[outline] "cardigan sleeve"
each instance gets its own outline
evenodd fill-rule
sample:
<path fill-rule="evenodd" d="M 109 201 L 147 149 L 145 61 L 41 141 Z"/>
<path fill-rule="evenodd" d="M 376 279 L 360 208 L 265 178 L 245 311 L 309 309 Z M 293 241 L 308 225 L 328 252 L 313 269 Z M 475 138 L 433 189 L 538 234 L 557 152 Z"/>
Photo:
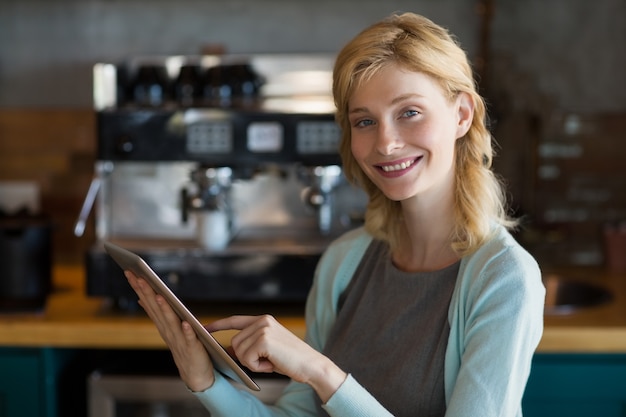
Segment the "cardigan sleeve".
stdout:
<path fill-rule="evenodd" d="M 530 370 L 532 357 L 541 337 L 543 329 L 543 310 L 545 291 L 541 281 L 541 273 L 534 259 L 506 235 L 503 239 L 495 240 L 464 261 L 452 301 L 450 313 L 451 332 L 446 358 L 446 394 L 448 398 L 447 417 L 474 415 L 485 417 L 510 416 L 521 416 L 521 402 Z"/>
<path fill-rule="evenodd" d="M 332 417 L 341 417 L 345 416 L 360 417 L 394 417 L 385 408 L 350 375 L 347 376 L 349 377 L 322 408 Z"/>

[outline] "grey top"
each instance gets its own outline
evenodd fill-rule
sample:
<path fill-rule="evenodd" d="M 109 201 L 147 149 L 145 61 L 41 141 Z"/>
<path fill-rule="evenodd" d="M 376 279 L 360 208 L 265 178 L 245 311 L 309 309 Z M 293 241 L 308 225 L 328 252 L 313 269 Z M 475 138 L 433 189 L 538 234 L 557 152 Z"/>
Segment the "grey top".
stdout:
<path fill-rule="evenodd" d="M 340 310 L 324 351 L 336 364 L 349 373 L 395 416 L 443 416 L 446 410 L 444 384 L 444 359 L 449 336 L 448 309 L 459 269 L 460 261 L 440 271 L 431 272 L 409 273 L 401 271 L 392 264 L 388 244 L 374 240 L 368 248 L 349 285 L 339 301 Z"/>

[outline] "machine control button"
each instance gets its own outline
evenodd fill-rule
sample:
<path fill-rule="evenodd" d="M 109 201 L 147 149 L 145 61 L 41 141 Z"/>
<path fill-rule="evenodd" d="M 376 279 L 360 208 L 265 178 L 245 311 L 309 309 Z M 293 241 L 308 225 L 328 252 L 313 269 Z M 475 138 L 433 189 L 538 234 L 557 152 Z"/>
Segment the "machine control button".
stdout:
<path fill-rule="evenodd" d="M 230 121 L 211 121 L 209 122 L 195 123 L 187 126 L 187 152 L 194 154 L 207 154 L 212 153 L 227 154 L 233 151 L 233 128 Z"/>
<path fill-rule="evenodd" d="M 296 137 L 296 149 L 299 154 L 334 154 L 338 152 L 339 143 L 341 136 L 341 132 L 339 127 L 334 121 L 302 121 L 297 124 Z"/>
<path fill-rule="evenodd" d="M 253 122 L 248 125 L 247 132 L 247 147 L 250 152 L 265 152 L 269 153 L 282 151 L 283 145 L 284 135 L 282 123 L 277 122 Z"/>

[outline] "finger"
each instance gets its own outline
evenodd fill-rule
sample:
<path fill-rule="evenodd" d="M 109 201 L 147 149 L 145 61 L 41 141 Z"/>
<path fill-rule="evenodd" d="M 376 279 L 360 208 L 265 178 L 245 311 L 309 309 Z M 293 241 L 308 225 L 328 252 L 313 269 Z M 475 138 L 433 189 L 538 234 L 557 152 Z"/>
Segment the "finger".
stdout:
<path fill-rule="evenodd" d="M 275 367 L 271 355 L 272 347 L 272 340 L 276 333 L 278 322 L 270 315 L 255 317 L 253 323 L 241 330 L 238 334 L 233 337 L 231 342 L 236 354 L 240 361 L 252 370 L 256 372 L 275 372 Z"/>
<path fill-rule="evenodd" d="M 140 304 L 152 319 L 159 317 L 161 308 L 158 304 L 157 299 L 157 295 L 152 289 L 144 280 L 140 278 L 133 279 L 133 287 L 137 294 L 139 298 L 139 302 Z"/>
<path fill-rule="evenodd" d="M 238 357 L 243 352 L 248 350 L 262 335 L 257 333 L 265 327 L 271 326 L 272 322 L 276 322 L 274 318 L 270 315 L 256 316 L 247 316 L 237 315 L 218 320 L 204 327 L 210 332 L 225 330 L 240 330 L 231 340 L 231 344 Z"/>
<path fill-rule="evenodd" d="M 145 280 L 135 275 L 130 271 L 124 271 L 131 286 L 135 291 L 139 297 L 139 303 L 153 320 L 156 319 L 160 319 L 167 316 L 171 320 L 172 314 L 168 311 L 171 309 L 162 296 L 158 295 Z"/>
<path fill-rule="evenodd" d="M 140 290 L 137 285 L 137 281 L 138 277 L 128 270 L 125 270 L 124 273 L 130 285 L 137 294 L 138 296 L 140 291 Z"/>
<path fill-rule="evenodd" d="M 139 304 L 146 312 L 151 319 L 156 325 L 162 337 L 167 341 L 177 337 L 181 337 L 181 320 L 163 297 L 155 292 L 145 280 L 138 278 L 130 272 L 127 275 L 129 280 L 140 297 Z"/>
<path fill-rule="evenodd" d="M 199 342 L 201 343 L 197 336 L 197 335 L 191 324 L 185 321 L 181 322 L 182 333 L 185 341 L 190 345 L 191 345 L 195 344 Z"/>
<path fill-rule="evenodd" d="M 276 320 L 270 315 L 265 315 L 261 316 L 233 316 L 218 320 L 204 327 L 210 332 L 224 330 L 241 330 L 231 340 L 231 349 L 240 362 L 253 371 L 258 372 L 274 372 L 274 364 L 268 359 L 269 355 L 267 345 L 266 333 L 264 330 L 277 324 Z"/>
<path fill-rule="evenodd" d="M 252 332 L 244 337 L 240 337 L 243 331 L 238 334 L 231 340 L 232 346 L 231 346 L 236 358 L 244 365 L 254 372 L 274 372 L 274 365 L 269 358 L 270 356 L 265 332 L 261 331 Z"/>
<path fill-rule="evenodd" d="M 150 286 L 146 284 L 144 280 L 134 274 L 130 271 L 126 270 L 124 273 L 130 285 L 140 299 L 140 300 L 144 299 L 148 299 L 154 296 L 154 291 Z"/>
<path fill-rule="evenodd" d="M 169 325 L 177 328 L 180 327 L 182 320 L 169 304 L 163 296 L 156 294 L 154 300 L 158 308 L 158 314 L 162 321 Z"/>
<path fill-rule="evenodd" d="M 145 280 L 142 278 L 133 274 L 131 271 L 125 271 L 125 274 L 129 283 L 135 292 L 140 296 L 144 295 L 145 296 L 149 296 L 155 293 L 151 286 L 147 284 Z"/>
<path fill-rule="evenodd" d="M 248 316 L 236 315 L 221 319 L 213 322 L 205 326 L 208 331 L 211 332 L 226 330 L 242 330 L 248 327 L 253 324 L 257 321 L 259 316 Z"/>

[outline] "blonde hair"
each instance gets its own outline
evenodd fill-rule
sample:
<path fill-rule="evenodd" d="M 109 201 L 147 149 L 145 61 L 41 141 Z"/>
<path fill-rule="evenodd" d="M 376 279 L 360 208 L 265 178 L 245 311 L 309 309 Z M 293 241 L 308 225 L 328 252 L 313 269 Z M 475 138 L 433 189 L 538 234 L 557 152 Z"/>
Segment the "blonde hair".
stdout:
<path fill-rule="evenodd" d="M 462 256 L 475 250 L 489 237 L 494 221 L 511 229 L 517 223 L 507 216 L 503 187 L 491 169 L 493 153 L 484 100 L 478 93 L 474 82 L 472 70 L 465 53 L 448 31 L 425 17 L 410 13 L 399 15 L 393 15 L 369 27 L 359 34 L 342 49 L 338 55 L 333 72 L 333 94 L 337 110 L 336 119 L 342 130 L 340 149 L 345 174 L 350 181 L 362 187 L 369 196 L 369 201 L 365 221 L 365 228 L 376 237 L 388 241 L 392 248 L 397 246 L 404 231 L 400 203 L 387 198 L 362 171 L 351 152 L 351 128 L 348 118 L 348 108 L 350 97 L 357 88 L 388 64 L 395 63 L 409 70 L 423 73 L 438 81 L 444 92 L 451 101 L 461 93 L 465 93 L 474 101 L 474 113 L 471 125 L 465 136 L 456 141 L 455 158 L 455 221 L 451 247 Z"/>

